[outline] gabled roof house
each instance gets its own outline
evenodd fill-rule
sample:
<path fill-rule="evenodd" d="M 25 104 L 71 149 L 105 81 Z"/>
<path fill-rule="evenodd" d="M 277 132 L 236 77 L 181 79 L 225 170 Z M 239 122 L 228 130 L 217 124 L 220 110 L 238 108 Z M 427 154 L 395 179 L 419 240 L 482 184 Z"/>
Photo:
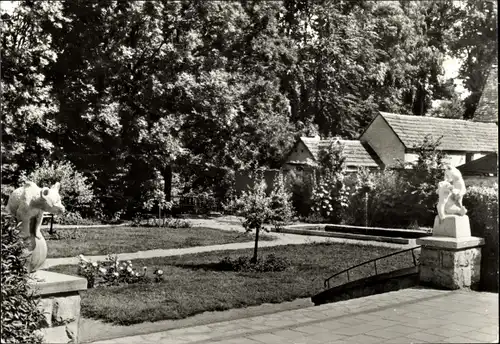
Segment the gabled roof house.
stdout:
<path fill-rule="evenodd" d="M 286 160 L 284 168 L 287 169 L 299 166 L 306 167 L 313 167 L 317 166 L 319 155 L 319 151 L 326 148 L 332 141 L 339 141 L 343 147 L 346 159 L 345 163 L 347 171 L 350 172 L 354 171 L 361 167 L 375 169 L 381 167 L 381 162 L 375 153 L 370 148 L 370 147 L 358 140 L 345 140 L 332 138 L 330 139 L 322 139 L 318 136 L 314 137 L 300 137 L 293 148 Z"/>
<path fill-rule="evenodd" d="M 457 166 L 482 157 L 490 153 L 496 153 L 498 149 L 498 128 L 496 124 L 453 119 L 448 119 L 418 116 L 401 115 L 392 113 L 380 112 L 368 126 L 360 137 L 360 141 L 369 146 L 378 156 L 385 166 L 392 166 L 399 161 L 408 162 L 416 161 L 417 156 L 415 147 L 421 144 L 423 140 L 427 135 L 434 140 L 441 139 L 439 149 L 445 152 L 451 165 Z"/>

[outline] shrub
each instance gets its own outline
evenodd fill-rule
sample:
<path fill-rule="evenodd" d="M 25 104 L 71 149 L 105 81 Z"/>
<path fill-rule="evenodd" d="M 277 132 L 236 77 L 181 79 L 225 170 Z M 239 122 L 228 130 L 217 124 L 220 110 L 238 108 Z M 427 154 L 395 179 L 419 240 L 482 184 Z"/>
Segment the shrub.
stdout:
<path fill-rule="evenodd" d="M 223 258 L 219 263 L 219 269 L 225 271 L 248 272 L 277 272 L 285 270 L 291 266 L 291 262 L 285 258 L 278 257 L 273 254 L 269 254 L 263 258 L 259 258 L 255 263 L 250 257 L 242 256 L 235 259 L 228 257 Z"/>
<path fill-rule="evenodd" d="M 309 216 L 311 214 L 312 202 L 312 197 L 314 186 L 314 177 L 313 173 L 301 172 L 296 171 L 292 171 L 287 174 L 286 179 L 287 187 L 291 192 L 291 199 L 292 205 L 294 209 L 300 216 L 305 217 Z"/>
<path fill-rule="evenodd" d="M 166 195 L 164 191 L 164 180 L 160 173 L 156 170 L 156 177 L 143 183 L 143 191 L 141 194 L 142 201 L 142 205 L 143 209 L 150 211 L 155 207 L 159 207 L 163 210 L 170 210 L 172 207 L 172 203 L 166 200 Z"/>
<path fill-rule="evenodd" d="M 326 219 L 321 216 L 322 215 L 315 213 L 313 213 L 302 220 L 306 223 L 318 224 L 327 222 L 326 221 Z"/>
<path fill-rule="evenodd" d="M 183 219 L 169 218 L 158 219 L 158 218 L 149 219 L 142 216 L 136 216 L 133 220 L 133 226 L 150 227 L 157 227 L 172 228 L 176 229 L 181 228 L 191 228 L 192 226 L 191 222 Z"/>
<path fill-rule="evenodd" d="M 369 217 L 370 211 L 369 204 L 370 194 L 374 188 L 376 183 L 375 178 L 378 173 L 373 173 L 368 169 L 362 168 L 357 171 L 357 173 L 350 176 L 346 181 L 349 191 L 349 195 L 348 206 L 345 211 L 344 219 L 345 223 L 350 225 L 367 226 L 369 225 Z"/>
<path fill-rule="evenodd" d="M 270 194 L 270 206 L 272 214 L 270 219 L 272 224 L 276 226 L 281 226 L 290 223 L 294 214 L 293 215 L 293 211 L 291 201 L 291 193 L 287 191 L 284 182 L 283 176 L 280 172 L 275 178 L 273 185 L 273 188 Z"/>
<path fill-rule="evenodd" d="M 244 191 L 241 196 L 234 199 L 225 207 L 236 214 L 244 217 L 243 225 L 247 232 L 254 230 L 256 231 L 255 240 L 255 244 L 253 262 L 257 262 L 258 240 L 260 230 L 264 228 L 263 225 L 271 221 L 275 216 L 273 209 L 271 207 L 271 197 L 266 195 L 267 186 L 261 173 L 257 172 L 254 184 L 250 187 L 248 191 Z"/>
<path fill-rule="evenodd" d="M 399 227 L 408 221 L 407 215 L 407 211 L 404 198 L 406 197 L 405 193 L 406 187 L 398 172 L 393 170 L 385 170 L 374 173 L 373 178 L 374 183 L 371 189 L 368 193 L 368 208 L 367 220 L 369 226 L 392 227 Z M 356 217 L 357 225 L 364 225 L 364 213 L 357 207 L 363 207 L 360 209 L 365 209 L 364 202 L 364 192 L 357 192 L 352 196 L 351 203 L 351 212 L 358 212 Z"/>
<path fill-rule="evenodd" d="M 98 224 L 100 223 L 96 220 L 82 218 L 82 216 L 77 212 L 72 212 L 68 211 L 61 215 L 59 215 L 54 217 L 54 222 L 63 225 L 93 225 Z"/>
<path fill-rule="evenodd" d="M 498 285 L 499 265 L 498 261 L 499 251 L 498 207 L 498 184 L 492 187 L 474 186 L 467 188 L 467 192 L 463 201 L 465 207 L 467 208 L 470 221 L 472 235 L 485 238 L 485 245 L 482 249 L 481 278 L 481 288 L 489 291 L 498 292 Z"/>
<path fill-rule="evenodd" d="M 440 141 L 433 142 L 427 136 L 420 145 L 414 147 L 418 154 L 417 162 L 402 164 L 396 168 L 376 172 L 360 171 L 356 177 L 349 199 L 349 204 L 346 214 L 346 222 L 356 225 L 364 225 L 385 227 L 402 228 L 432 226 L 436 212 L 436 206 L 438 198 L 436 191 L 438 183 L 443 177 L 443 154 L 437 150 Z"/>
<path fill-rule="evenodd" d="M 319 183 L 314 188 L 312 199 L 314 212 L 331 222 L 340 224 L 343 219 L 343 215 L 348 205 L 348 191 L 344 182 L 346 172 L 345 169 L 345 156 L 343 152 L 343 145 L 337 140 L 331 142 L 327 148 L 319 151 L 320 175 Z"/>
<path fill-rule="evenodd" d="M 405 182 L 406 187 L 401 191 L 407 196 L 402 198 L 403 202 L 400 206 L 405 207 L 406 213 L 409 223 L 405 224 L 404 228 L 414 223 L 425 226 L 432 225 L 436 214 L 436 206 L 438 199 L 436 191 L 438 183 L 443 180 L 444 174 L 444 169 L 443 162 L 445 157 L 443 152 L 437 149 L 441 140 L 432 141 L 427 135 L 421 144 L 414 147 L 418 155 L 417 161 L 408 165 L 413 169 L 401 170 L 400 175 Z"/>
<path fill-rule="evenodd" d="M 64 204 L 68 213 L 77 213 L 84 217 L 94 216 L 94 210 L 92 206 L 94 197 L 92 186 L 86 177 L 82 174 L 76 171 L 71 162 L 56 162 L 52 164 L 45 160 L 40 166 L 28 175 L 22 173 L 20 178 L 21 182 L 31 181 L 42 187 L 46 186 L 49 187 L 55 183 L 60 181 L 61 187 L 60 193 Z"/>
<path fill-rule="evenodd" d="M 88 288 L 113 286 L 130 284 L 142 282 L 148 282 L 151 280 L 147 275 L 147 267 L 143 267 L 142 273 L 135 270 L 131 261 L 123 262 L 121 264 L 116 255 L 109 255 L 105 262 L 91 262 L 82 255 L 79 255 L 79 260 L 78 275 L 87 278 Z M 153 281 L 158 282 L 163 280 L 163 270 L 155 270 L 153 273 Z"/>
<path fill-rule="evenodd" d="M 29 275 L 22 258 L 23 250 L 23 245 L 18 232 L 12 220 L 7 220 L 2 217 L 1 284 L 1 343 L 42 343 L 42 339 L 37 330 L 46 325 L 45 317 L 42 312 L 37 308 L 38 304 L 38 300 L 29 287 Z"/>
<path fill-rule="evenodd" d="M 14 190 L 15 189 L 14 186 L 5 184 L 1 184 L 1 195 L 2 201 L 1 199 L 2 205 L 2 207 L 7 205 L 8 199 L 11 194 Z"/>

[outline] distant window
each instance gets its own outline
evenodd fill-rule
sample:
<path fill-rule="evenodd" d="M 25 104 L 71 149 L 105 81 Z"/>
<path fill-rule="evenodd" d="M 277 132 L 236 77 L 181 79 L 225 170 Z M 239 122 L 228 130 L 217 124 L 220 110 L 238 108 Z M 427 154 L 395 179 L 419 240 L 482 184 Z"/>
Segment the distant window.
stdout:
<path fill-rule="evenodd" d="M 466 160 L 465 163 L 468 163 L 472 161 L 473 159 L 473 153 L 466 153 L 465 160 Z"/>

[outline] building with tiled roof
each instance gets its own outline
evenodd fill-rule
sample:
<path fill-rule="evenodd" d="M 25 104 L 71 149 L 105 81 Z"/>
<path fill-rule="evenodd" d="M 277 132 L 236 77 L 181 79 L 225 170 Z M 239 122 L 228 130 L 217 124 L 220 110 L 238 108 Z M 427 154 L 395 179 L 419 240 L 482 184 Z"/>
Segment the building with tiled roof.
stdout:
<path fill-rule="evenodd" d="M 369 146 L 357 140 L 327 139 L 321 139 L 318 137 L 301 137 L 296 143 L 286 160 L 286 165 L 293 166 L 308 166 L 313 167 L 317 166 L 320 150 L 327 148 L 330 143 L 337 141 L 343 146 L 343 152 L 346 158 L 345 163 L 347 171 L 354 171 L 361 167 L 372 168 L 381 168 L 381 163 L 376 154 L 371 150 Z"/>
<path fill-rule="evenodd" d="M 441 139 L 439 148 L 447 155 L 449 163 L 454 167 L 498 151 L 498 128 L 496 124 L 453 119 L 403 115 L 380 112 L 361 135 L 360 140 L 371 147 L 386 166 L 392 166 L 399 161 L 408 162 L 416 161 L 417 156 L 415 148 L 421 144 L 426 136 L 433 140 Z"/>
<path fill-rule="evenodd" d="M 498 154 L 492 153 L 473 161 L 464 164 L 456 167 L 461 171 L 463 176 L 497 176 L 498 172 Z"/>
<path fill-rule="evenodd" d="M 496 63 L 491 69 L 484 87 L 477 107 L 473 119 L 473 121 L 481 122 L 498 123 L 498 69 Z"/>
<path fill-rule="evenodd" d="M 476 185 L 491 186 L 496 183 L 498 183 L 498 154 L 494 153 L 491 153 L 483 157 L 469 162 L 456 167 L 461 172 L 466 185 Z"/>

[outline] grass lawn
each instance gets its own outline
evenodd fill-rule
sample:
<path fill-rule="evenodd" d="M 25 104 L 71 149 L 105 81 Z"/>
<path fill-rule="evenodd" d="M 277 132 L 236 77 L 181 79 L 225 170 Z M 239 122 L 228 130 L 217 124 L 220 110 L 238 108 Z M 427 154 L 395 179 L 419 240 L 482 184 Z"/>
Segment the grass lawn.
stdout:
<path fill-rule="evenodd" d="M 172 229 L 174 228 L 150 227 L 110 227 L 106 228 L 59 229 L 56 232 L 64 239 L 48 241 L 48 258 L 67 257 L 73 257 L 80 254 L 89 255 L 100 255 L 124 253 L 131 253 L 144 250 L 182 248 L 190 247 L 254 241 L 254 234 L 248 234 L 235 231 L 227 231 L 209 228 L 197 227 Z M 258 240 L 274 240 L 272 236 L 261 235 Z"/>
<path fill-rule="evenodd" d="M 252 250 L 227 251 L 212 252 L 189 255 L 138 260 L 133 261 L 134 266 L 148 266 L 149 271 L 159 268 L 165 272 L 165 282 L 92 289 L 82 293 L 82 312 L 83 316 L 125 325 L 150 321 L 185 318 L 206 311 L 224 310 L 268 303 L 278 303 L 311 296 L 322 290 L 324 278 L 356 264 L 397 251 L 397 249 L 333 243 L 321 244 L 293 245 L 264 248 L 259 250 L 260 257 L 272 253 L 281 257 L 285 257 L 291 261 L 291 268 L 281 272 L 249 273 L 218 271 L 215 265 L 225 256 L 236 257 L 243 255 L 251 256 Z M 413 265 L 411 251 L 376 263 L 379 271 L 389 271 Z M 77 266 L 55 266 L 49 270 L 76 276 Z M 372 267 L 366 266 L 351 273 L 351 280 L 370 275 Z M 346 277 L 340 277 L 331 286 L 342 282 Z"/>

